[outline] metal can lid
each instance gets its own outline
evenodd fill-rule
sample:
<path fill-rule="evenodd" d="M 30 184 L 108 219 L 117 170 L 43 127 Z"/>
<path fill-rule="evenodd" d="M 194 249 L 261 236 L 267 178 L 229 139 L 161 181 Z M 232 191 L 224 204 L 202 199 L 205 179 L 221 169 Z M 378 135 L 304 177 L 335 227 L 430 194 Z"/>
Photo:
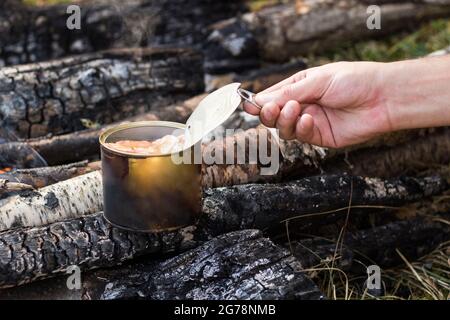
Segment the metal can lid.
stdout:
<path fill-rule="evenodd" d="M 214 91 L 208 95 L 202 100 L 186 122 L 185 143 L 185 148 L 194 145 L 209 133 L 226 121 L 240 105 L 242 101 L 241 97 L 238 92 L 241 83 L 232 83 Z"/>

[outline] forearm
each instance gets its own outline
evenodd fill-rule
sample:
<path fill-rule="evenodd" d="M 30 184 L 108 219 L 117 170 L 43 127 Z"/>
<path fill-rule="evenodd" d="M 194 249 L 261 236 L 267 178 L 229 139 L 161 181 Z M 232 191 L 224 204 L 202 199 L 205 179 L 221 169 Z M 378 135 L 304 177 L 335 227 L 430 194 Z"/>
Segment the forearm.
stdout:
<path fill-rule="evenodd" d="M 397 130 L 414 128 L 431 127 L 450 125 L 450 56 L 436 57 L 390 63 L 386 64 L 380 74 L 381 89 L 379 93 L 379 103 L 383 105 L 388 115 L 392 130 Z"/>

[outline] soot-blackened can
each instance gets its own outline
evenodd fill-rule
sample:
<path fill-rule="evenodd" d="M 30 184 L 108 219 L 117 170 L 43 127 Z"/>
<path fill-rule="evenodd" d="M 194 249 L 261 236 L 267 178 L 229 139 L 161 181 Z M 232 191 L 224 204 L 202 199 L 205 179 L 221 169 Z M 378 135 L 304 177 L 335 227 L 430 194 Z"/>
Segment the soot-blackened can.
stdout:
<path fill-rule="evenodd" d="M 104 210 L 104 216 L 112 224 L 123 229 L 146 232 L 156 232 L 172 230 L 196 223 L 201 211 L 201 164 L 197 164 L 193 161 L 180 163 L 173 160 L 173 154 L 142 155 L 118 151 L 107 144 L 125 140 L 140 140 L 153 141 L 167 135 L 176 135 L 183 134 L 185 125 L 178 123 L 162 121 L 146 121 L 123 124 L 105 131 L 100 137 L 103 184 Z M 189 151 L 193 154 L 194 146 L 187 150 L 181 151 L 178 155 L 183 157 L 182 153 Z"/>

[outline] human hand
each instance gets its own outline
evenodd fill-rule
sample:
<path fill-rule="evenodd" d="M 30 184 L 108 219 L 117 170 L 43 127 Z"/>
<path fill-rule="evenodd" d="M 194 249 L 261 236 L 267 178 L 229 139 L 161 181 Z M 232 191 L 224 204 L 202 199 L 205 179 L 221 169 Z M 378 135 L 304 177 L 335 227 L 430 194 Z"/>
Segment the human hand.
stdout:
<path fill-rule="evenodd" d="M 258 115 L 265 126 L 278 128 L 282 139 L 295 139 L 321 146 L 338 148 L 362 142 L 382 133 L 392 130 L 389 114 L 381 94 L 384 80 L 383 68 L 387 64 L 370 62 L 338 62 L 302 71 L 257 94 L 254 100 L 263 108 L 260 110 L 249 103 L 244 103 L 244 108 L 249 114 Z"/>

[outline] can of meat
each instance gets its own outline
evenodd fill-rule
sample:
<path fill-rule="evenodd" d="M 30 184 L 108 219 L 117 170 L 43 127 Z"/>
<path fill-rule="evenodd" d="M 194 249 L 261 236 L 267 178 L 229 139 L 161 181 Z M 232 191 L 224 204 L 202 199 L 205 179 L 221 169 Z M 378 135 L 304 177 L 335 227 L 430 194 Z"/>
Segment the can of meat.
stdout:
<path fill-rule="evenodd" d="M 181 163 L 174 161 L 172 156 L 176 153 L 183 158 L 184 151 L 193 154 L 194 145 L 183 151 L 183 134 L 185 130 L 185 124 L 162 121 L 146 121 L 122 124 L 104 132 L 100 137 L 104 201 L 104 216 L 112 224 L 118 227 L 134 231 L 155 232 L 172 230 L 195 223 L 201 211 L 201 165 L 194 161 Z"/>

